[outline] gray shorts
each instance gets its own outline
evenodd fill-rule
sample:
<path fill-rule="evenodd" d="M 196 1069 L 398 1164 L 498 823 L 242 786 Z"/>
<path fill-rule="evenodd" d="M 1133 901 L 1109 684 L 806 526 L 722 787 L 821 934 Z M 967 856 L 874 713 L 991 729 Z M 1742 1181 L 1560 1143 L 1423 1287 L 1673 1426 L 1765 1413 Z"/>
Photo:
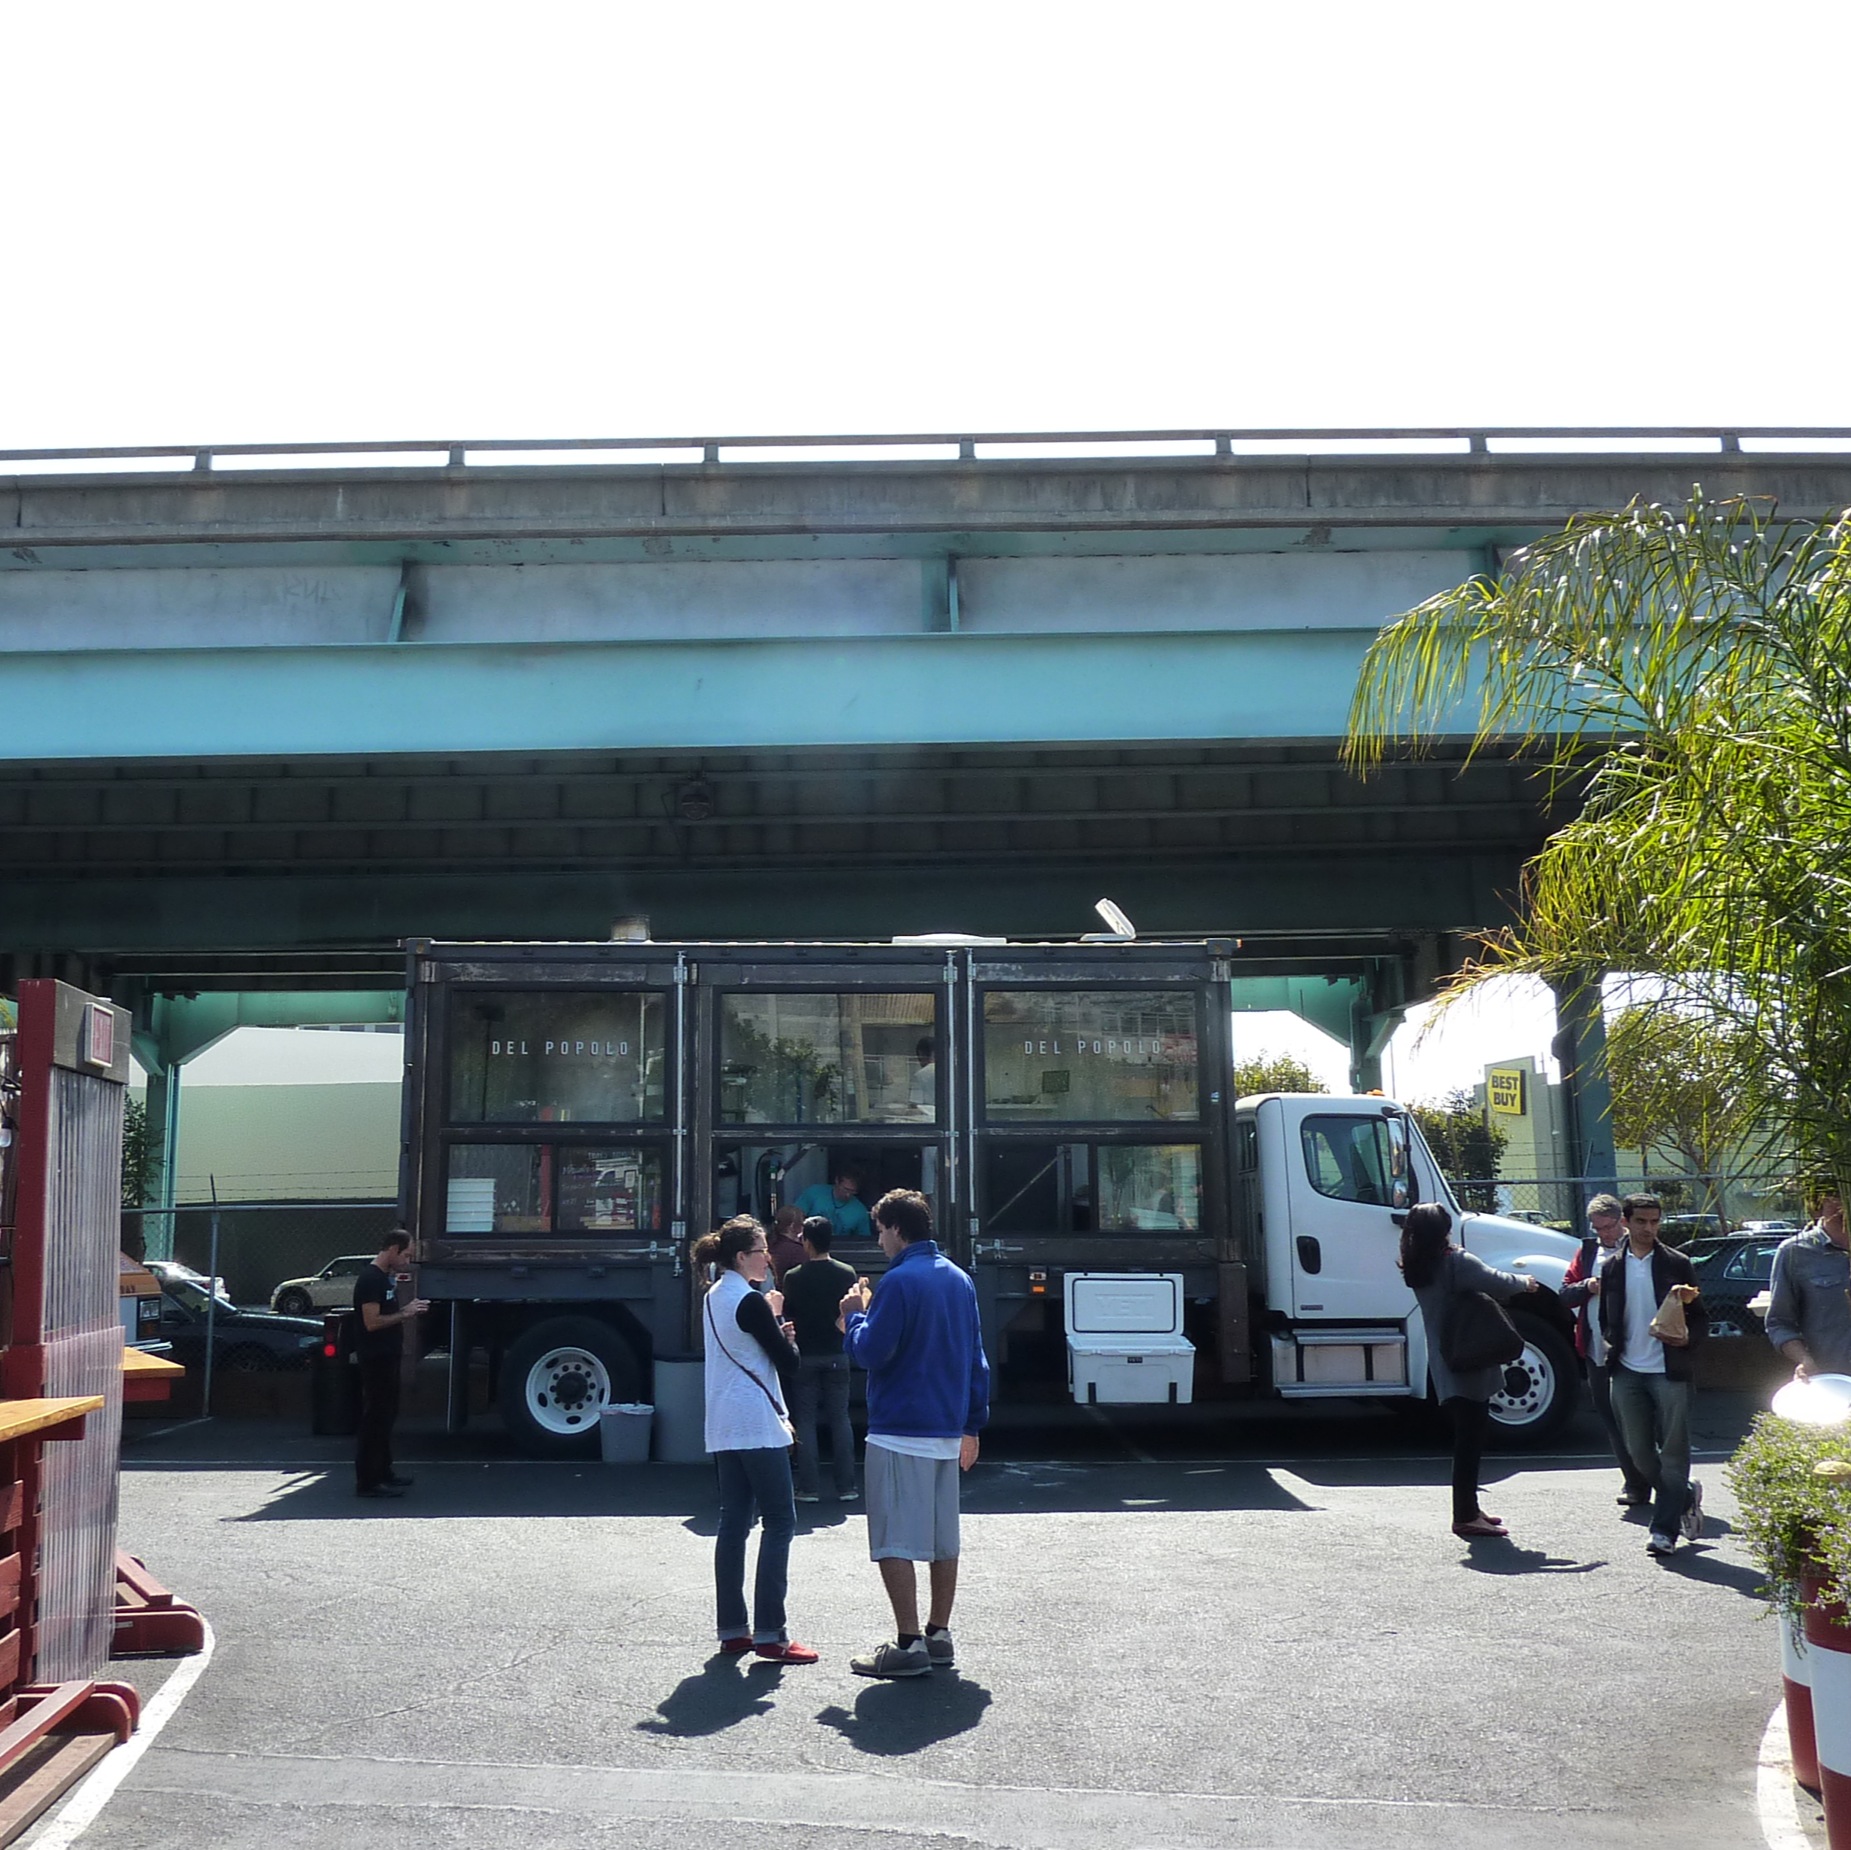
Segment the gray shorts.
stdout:
<path fill-rule="evenodd" d="M 870 1558 L 876 1561 L 888 1558 L 927 1561 L 956 1558 L 960 1551 L 959 1518 L 959 1465 L 956 1459 L 933 1459 L 901 1454 L 872 1443 L 865 1448 L 863 1473 L 868 1519 Z"/>

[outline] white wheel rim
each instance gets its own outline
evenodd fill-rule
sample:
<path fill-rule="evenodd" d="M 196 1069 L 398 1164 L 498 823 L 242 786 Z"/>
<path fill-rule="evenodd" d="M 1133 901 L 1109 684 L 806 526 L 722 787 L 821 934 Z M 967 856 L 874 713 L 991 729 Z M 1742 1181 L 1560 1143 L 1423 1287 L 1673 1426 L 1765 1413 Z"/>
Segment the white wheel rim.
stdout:
<path fill-rule="evenodd" d="M 528 1371 L 524 1387 L 526 1410 L 537 1425 L 551 1434 L 568 1435 L 594 1430 L 602 1410 L 611 1403 L 612 1385 L 608 1369 L 596 1355 L 579 1346 L 567 1345 L 551 1349 L 537 1358 Z"/>
<path fill-rule="evenodd" d="M 1535 1423 L 1553 1404 L 1558 1388 L 1555 1371 L 1548 1357 L 1535 1345 L 1526 1341 L 1521 1356 L 1503 1370 L 1503 1385 L 1491 1397 L 1489 1404 L 1493 1420 L 1504 1426 L 1520 1428 Z M 1520 1395 L 1509 1392 L 1509 1376 L 1513 1370 L 1526 1371 L 1527 1388 Z"/>

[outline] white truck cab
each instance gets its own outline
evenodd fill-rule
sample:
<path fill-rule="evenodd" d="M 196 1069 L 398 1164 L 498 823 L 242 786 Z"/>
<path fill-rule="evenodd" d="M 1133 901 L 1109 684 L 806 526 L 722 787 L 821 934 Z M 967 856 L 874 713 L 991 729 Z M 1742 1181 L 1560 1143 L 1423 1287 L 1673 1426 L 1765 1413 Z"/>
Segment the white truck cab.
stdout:
<path fill-rule="evenodd" d="M 1255 1361 L 1282 1398 L 1425 1398 L 1430 1390 L 1425 1332 L 1415 1301 L 1398 1270 L 1400 1224 L 1414 1203 L 1436 1200 L 1453 1212 L 1459 1243 L 1500 1269 L 1537 1278 L 1544 1289 L 1511 1307 L 1526 1344 L 1491 1404 L 1494 1422 L 1509 1436 L 1539 1442 L 1557 1430 L 1574 1409 L 1579 1374 L 1569 1317 L 1556 1296 L 1578 1244 L 1571 1236 L 1497 1215 L 1462 1212 L 1411 1116 L 1381 1095 L 1264 1095 L 1236 1101 L 1235 1172 L 1251 1294 L 1256 1308 Z"/>

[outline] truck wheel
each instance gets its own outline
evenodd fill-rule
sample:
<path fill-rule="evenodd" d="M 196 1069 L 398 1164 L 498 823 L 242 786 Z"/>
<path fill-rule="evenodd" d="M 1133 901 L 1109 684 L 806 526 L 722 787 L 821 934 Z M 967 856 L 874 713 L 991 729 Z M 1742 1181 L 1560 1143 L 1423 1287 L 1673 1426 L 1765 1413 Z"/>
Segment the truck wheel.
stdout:
<path fill-rule="evenodd" d="M 1572 1349 L 1561 1335 L 1536 1318 L 1517 1311 L 1512 1317 L 1525 1343 L 1523 1354 L 1504 1369 L 1502 1387 L 1489 1401 L 1493 1439 L 1535 1447 L 1552 1440 L 1572 1417 L 1578 1398 L 1579 1369 Z"/>
<path fill-rule="evenodd" d="M 537 1457 L 563 1457 L 596 1454 L 599 1418 L 606 1405 L 638 1399 L 641 1371 L 629 1342 L 610 1324 L 589 1316 L 566 1316 L 545 1320 L 522 1333 L 509 1347 L 502 1367 L 499 1400 L 504 1424 L 523 1450 Z"/>

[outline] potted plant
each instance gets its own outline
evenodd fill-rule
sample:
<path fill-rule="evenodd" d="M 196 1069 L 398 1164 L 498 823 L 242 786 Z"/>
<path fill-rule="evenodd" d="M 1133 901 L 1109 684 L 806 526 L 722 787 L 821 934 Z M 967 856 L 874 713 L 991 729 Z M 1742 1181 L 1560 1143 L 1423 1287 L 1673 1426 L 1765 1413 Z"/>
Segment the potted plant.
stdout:
<path fill-rule="evenodd" d="M 1844 1622 L 1851 1593 L 1851 1429 L 1843 1424 L 1818 1427 L 1766 1413 L 1757 1419 L 1726 1470 L 1741 1513 L 1741 1538 L 1762 1569 L 1782 1636 L 1783 1685 L 1794 1773 L 1800 1784 L 1817 1793 L 1825 1788 L 1830 1842 L 1851 1850 L 1851 1767 L 1821 1769 L 1816 1740 L 1831 1733 L 1841 1698 L 1844 1709 L 1840 1730 L 1851 1737 L 1851 1625 Z M 1832 1708 L 1831 1718 L 1815 1714 L 1822 1703 Z"/>

